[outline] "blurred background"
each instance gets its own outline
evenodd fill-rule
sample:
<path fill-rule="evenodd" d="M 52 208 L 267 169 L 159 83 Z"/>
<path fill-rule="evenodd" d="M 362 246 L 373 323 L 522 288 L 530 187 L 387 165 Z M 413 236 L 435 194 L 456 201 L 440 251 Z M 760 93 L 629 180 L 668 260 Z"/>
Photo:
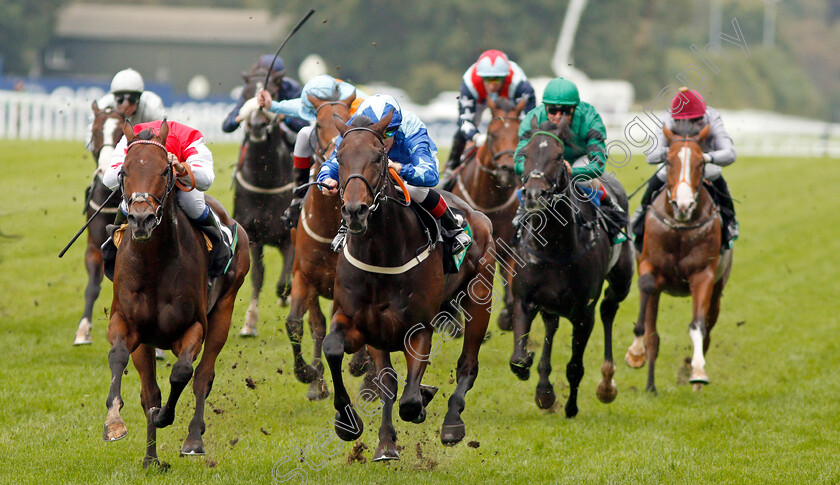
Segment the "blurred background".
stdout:
<path fill-rule="evenodd" d="M 211 141 L 239 140 L 240 134 L 222 134 L 220 123 L 240 92 L 243 73 L 263 54 L 274 52 L 293 24 L 311 7 L 317 12 L 283 50 L 287 76 L 303 82 L 316 74 L 327 73 L 362 86 L 369 92 L 391 93 L 426 122 L 437 144 L 448 146 L 457 114 L 457 95 L 462 75 L 484 49 L 501 49 L 523 68 L 539 93 L 548 80 L 560 74 L 578 82 L 583 99 L 596 105 L 606 121 L 609 139 L 627 140 L 629 126 L 646 112 L 660 112 L 666 106 L 658 94 L 685 84 L 694 84 L 712 106 L 720 109 L 741 153 L 768 155 L 840 155 L 840 0 L 669 0 L 523 0 L 515 3 L 504 0 L 416 0 L 409 3 L 393 0 L 288 1 L 248 0 L 143 0 L 96 3 L 67 0 L 0 0 L 0 138 L 82 139 L 91 102 L 106 92 L 113 73 L 129 66 L 140 71 L 148 89 L 162 96 L 170 118 L 200 127 Z"/>

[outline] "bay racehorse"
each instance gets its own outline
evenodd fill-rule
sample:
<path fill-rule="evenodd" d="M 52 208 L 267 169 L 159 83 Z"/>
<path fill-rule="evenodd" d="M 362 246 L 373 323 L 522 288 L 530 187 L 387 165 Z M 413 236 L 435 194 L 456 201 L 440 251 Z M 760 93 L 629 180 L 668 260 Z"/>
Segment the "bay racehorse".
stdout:
<path fill-rule="evenodd" d="M 74 345 L 92 344 L 91 334 L 93 306 L 100 293 L 103 276 L 103 263 L 101 246 L 107 238 L 105 226 L 113 220 L 120 199 L 117 193 L 105 206 L 88 227 L 87 245 L 85 251 L 85 266 L 88 276 L 88 281 L 86 286 L 84 310 L 75 335 Z M 120 111 L 110 108 L 100 109 L 94 100 L 92 107 L 94 117 L 92 125 L 92 154 L 97 167 L 107 166 L 114 148 L 122 136 L 125 117 Z M 102 182 L 103 168 L 97 168 L 90 185 L 86 191 L 85 206 L 84 211 L 89 219 L 103 204 L 112 192 Z"/>
<path fill-rule="evenodd" d="M 332 299 L 334 292 L 335 272 L 338 255 L 330 249 L 330 245 L 341 224 L 340 200 L 334 197 L 328 197 L 316 189 L 308 189 L 296 227 L 292 229 L 295 248 L 290 305 L 286 326 L 294 357 L 294 372 L 299 381 L 310 384 L 307 395 L 310 400 L 324 399 L 330 395 L 323 377 L 324 369 L 321 359 L 323 338 L 326 334 L 326 321 L 320 306 L 319 297 Z M 309 99 L 316 111 L 317 117 L 311 140 L 314 149 L 316 162 L 314 168 L 316 172 L 325 158 L 332 154 L 339 133 L 333 121 L 333 114 L 348 120 L 355 94 L 339 100 L 337 89 L 331 98 L 322 100 L 310 94 Z M 303 319 L 307 311 L 314 345 L 312 365 L 307 364 L 301 350 L 304 327 Z M 357 377 L 366 371 L 367 352 L 360 352 L 351 367 L 351 373 Z"/>
<path fill-rule="evenodd" d="M 432 335 L 441 323 L 440 306 L 456 298 L 467 322 L 462 352 L 457 365 L 457 386 L 450 398 L 440 435 L 444 444 L 453 445 L 465 438 L 466 428 L 461 416 L 465 403 L 465 394 L 474 384 L 478 371 L 478 354 L 490 316 L 495 263 L 491 224 L 486 216 L 472 209 L 462 201 L 445 192 L 448 206 L 463 211 L 473 231 L 473 239 L 459 273 L 444 274 L 444 246 L 430 236 L 418 213 L 403 201 L 408 195 L 401 196 L 390 175 L 383 134 L 392 116 L 388 114 L 375 124 L 365 117 L 357 116 L 350 127 L 336 117 L 336 126 L 343 137 L 338 153 L 340 190 L 343 203 L 341 211 L 348 228 L 347 242 L 339 256 L 336 272 L 334 308 L 330 332 L 324 339 L 324 351 L 334 383 L 335 431 L 342 440 L 351 441 L 361 436 L 364 425 L 352 405 L 343 381 L 341 365 L 344 353 L 352 354 L 367 346 L 376 366 L 383 405 L 378 447 L 373 460 L 399 459 L 395 429 L 392 422 L 392 410 L 397 391 L 397 376 L 391 365 L 390 352 L 403 351 L 407 362 L 404 390 L 399 402 L 399 415 L 404 420 L 419 423 L 426 419 L 425 407 L 437 390 L 420 384 L 431 355 Z M 365 407 L 357 398 L 356 407 Z"/>
<path fill-rule="evenodd" d="M 205 453 L 203 441 L 205 400 L 213 384 L 215 361 L 227 338 L 236 296 L 249 268 L 248 237 L 243 227 L 236 225 L 238 244 L 228 271 L 208 284 L 208 251 L 203 233 L 193 225 L 176 203 L 176 180 L 164 145 L 169 131 L 168 123 L 163 123 L 157 137 L 146 130 L 136 137 L 129 122 L 123 131 L 128 142 L 125 162 L 122 169 L 121 186 L 129 209 L 128 226 L 117 253 L 108 337 L 111 347 L 108 358 L 111 375 L 110 391 L 106 403 L 108 410 L 102 437 L 107 441 L 119 440 L 128 433 L 120 412 L 124 402 L 121 395 L 121 381 L 130 354 L 141 380 L 141 403 L 147 418 L 147 445 L 143 465 L 157 464 L 156 428 L 169 426 L 174 420 L 175 406 L 183 390 L 193 376 L 193 360 L 202 355 L 194 375 L 195 413 L 181 451 L 181 455 L 201 455 Z M 178 358 L 170 374 L 171 390 L 166 404 L 161 408 L 161 393 L 156 381 L 154 346 L 174 351 Z M 207 202 L 227 226 L 235 222 L 217 201 L 207 196 Z"/>
<path fill-rule="evenodd" d="M 675 134 L 665 126 L 664 132 L 670 148 L 667 157 L 667 187 L 654 200 L 646 217 L 642 252 L 637 257 L 640 297 L 640 313 L 634 329 L 635 338 L 625 357 L 627 364 L 635 368 L 641 368 L 647 359 L 649 364 L 646 390 L 655 392 L 654 369 L 659 347 L 659 338 L 656 325 L 659 299 L 663 291 L 671 296 L 692 296 L 692 319 L 689 325 L 689 333 L 694 349 L 690 381 L 697 391 L 710 382 L 705 370 L 705 355 L 710 345 L 710 333 L 718 318 L 722 293 L 730 274 L 732 263 L 732 249 L 727 249 L 721 254 L 721 220 L 716 207 L 708 190 L 702 182 L 705 163 L 700 145 L 711 130 L 707 124 L 697 135 Z"/>
<path fill-rule="evenodd" d="M 615 399 L 617 389 L 613 378 L 615 370 L 612 354 L 612 325 L 619 305 L 629 293 L 633 274 L 633 253 L 629 240 L 615 246 L 596 216 L 594 205 L 574 186 L 563 160 L 564 141 L 569 139 L 568 126 L 546 122 L 538 127 L 534 118 L 525 148 L 523 200 L 528 213 L 523 220 L 523 233 L 516 252 L 524 265 L 513 278 L 513 295 L 514 349 L 510 362 L 511 370 L 522 380 L 529 379 L 534 353 L 526 350 L 532 322 L 537 313 L 541 314 L 546 330 L 542 354 L 538 367 L 539 377 L 535 399 L 540 409 L 550 409 L 557 399 L 550 380 L 552 345 L 560 316 L 569 319 L 572 324 L 572 355 L 565 369 L 570 388 L 565 410 L 566 417 L 574 417 L 578 411 L 577 400 L 578 388 L 584 373 L 583 356 L 594 325 L 596 304 L 600 297 L 605 279 L 609 283 L 599 309 L 604 330 L 604 360 L 601 367 L 602 379 L 595 391 L 600 401 L 608 403 Z M 627 212 L 628 200 L 623 188 L 616 179 L 606 179 L 601 182 L 620 206 Z"/>
<path fill-rule="evenodd" d="M 263 251 L 265 245 L 279 248 L 283 258 L 283 267 L 276 288 L 279 306 L 285 306 L 290 290 L 294 247 L 289 229 L 280 217 L 291 202 L 294 185 L 292 178 L 292 160 L 291 153 L 285 140 L 286 134 L 277 115 L 266 110 L 256 110 L 245 120 L 246 136 L 235 172 L 234 199 L 234 217 L 245 229 L 250 238 L 252 295 L 243 326 L 240 332 L 240 336 L 256 336 L 259 317 L 258 301 L 264 278 Z M 254 81 L 260 74 L 264 80 L 265 72 L 261 71 L 253 76 L 247 86 L 257 83 L 254 90 L 261 88 L 262 80 Z"/>
<path fill-rule="evenodd" d="M 526 98 L 515 105 L 508 98 L 500 98 L 496 103 L 488 98 L 487 104 L 491 111 L 492 118 L 487 128 L 487 137 L 485 143 L 478 149 L 474 158 L 464 165 L 455 176 L 455 183 L 451 192 L 464 200 L 474 209 L 480 211 L 490 218 L 493 228 L 493 235 L 498 253 L 497 258 L 504 261 L 500 267 L 506 269 L 513 268 L 513 251 L 506 245 L 512 240 L 514 233 L 512 222 L 519 203 L 516 190 L 522 185 L 514 170 L 514 154 L 519 139 L 518 134 L 520 115 L 526 104 Z M 511 330 L 510 306 L 513 299 L 509 283 L 506 287 L 505 304 L 499 315 L 498 324 L 502 330 Z M 510 271 L 504 276 L 511 277 L 514 271 Z"/>

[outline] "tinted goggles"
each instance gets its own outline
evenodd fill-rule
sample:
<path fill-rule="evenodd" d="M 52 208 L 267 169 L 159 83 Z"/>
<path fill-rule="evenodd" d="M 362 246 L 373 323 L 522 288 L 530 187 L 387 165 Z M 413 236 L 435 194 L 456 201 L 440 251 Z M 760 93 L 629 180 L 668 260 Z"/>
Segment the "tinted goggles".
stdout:
<path fill-rule="evenodd" d="M 132 104 L 136 104 L 139 102 L 140 94 L 138 93 L 121 93 L 115 95 L 116 102 L 119 104 L 123 104 L 125 102 Z"/>
<path fill-rule="evenodd" d="M 553 115 L 560 113 L 564 115 L 570 115 L 574 110 L 574 106 L 568 105 L 556 105 L 546 104 L 546 110 L 548 114 Z"/>

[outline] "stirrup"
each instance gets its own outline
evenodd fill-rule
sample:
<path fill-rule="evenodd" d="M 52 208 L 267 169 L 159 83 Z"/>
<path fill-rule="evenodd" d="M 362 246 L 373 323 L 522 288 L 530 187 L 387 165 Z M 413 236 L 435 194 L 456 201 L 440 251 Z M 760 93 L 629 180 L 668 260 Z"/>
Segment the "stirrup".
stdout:
<path fill-rule="evenodd" d="M 464 230 L 460 230 L 453 238 L 452 247 L 452 253 L 457 254 L 463 250 L 465 250 L 472 244 L 472 239 Z"/>
<path fill-rule="evenodd" d="M 342 224 L 339 229 L 330 246 L 331 250 L 337 253 L 341 251 L 344 246 L 346 239 L 347 227 Z"/>

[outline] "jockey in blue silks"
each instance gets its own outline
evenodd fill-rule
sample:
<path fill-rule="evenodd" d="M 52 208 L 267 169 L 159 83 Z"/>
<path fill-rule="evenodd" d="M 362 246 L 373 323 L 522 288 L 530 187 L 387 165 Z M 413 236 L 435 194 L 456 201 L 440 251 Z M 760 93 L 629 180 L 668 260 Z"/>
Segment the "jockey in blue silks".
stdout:
<path fill-rule="evenodd" d="M 390 167 L 394 169 L 407 184 L 410 197 L 440 221 L 444 230 L 453 234 L 452 253 L 456 254 L 471 245 L 471 238 L 463 229 L 462 222 L 449 208 L 446 202 L 434 188 L 439 180 L 437 147 L 431 139 L 423 122 L 413 113 L 401 109 L 398 103 L 392 96 L 380 94 L 368 97 L 360 104 L 350 122 L 361 116 L 367 117 L 375 124 L 392 112 L 391 120 L 383 136 Z M 321 168 L 316 181 L 326 184 L 331 189 L 323 189 L 329 196 L 338 193 L 338 162 L 336 156 L 337 150 L 343 140 L 339 136 L 334 152 Z M 347 229 L 343 224 L 333 242 L 333 250 L 338 251 L 343 245 Z"/>

